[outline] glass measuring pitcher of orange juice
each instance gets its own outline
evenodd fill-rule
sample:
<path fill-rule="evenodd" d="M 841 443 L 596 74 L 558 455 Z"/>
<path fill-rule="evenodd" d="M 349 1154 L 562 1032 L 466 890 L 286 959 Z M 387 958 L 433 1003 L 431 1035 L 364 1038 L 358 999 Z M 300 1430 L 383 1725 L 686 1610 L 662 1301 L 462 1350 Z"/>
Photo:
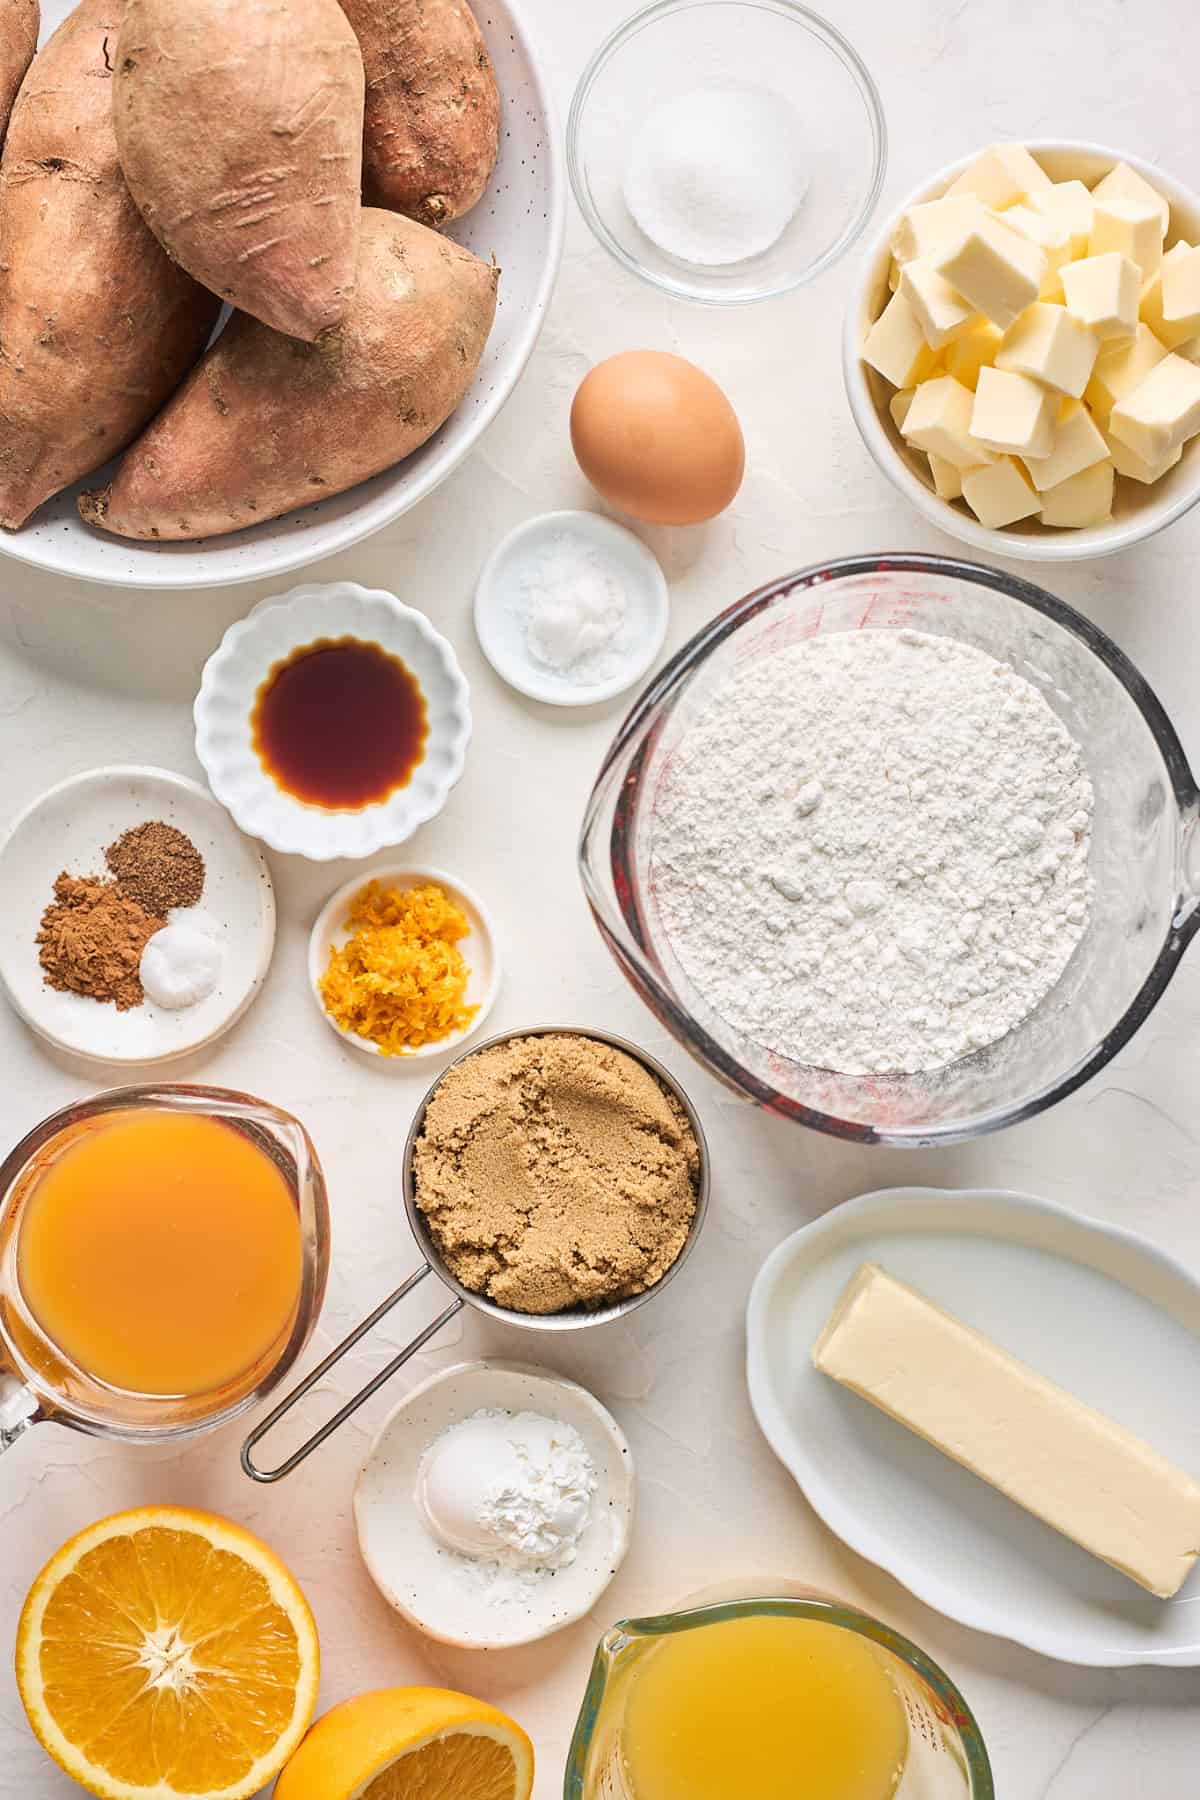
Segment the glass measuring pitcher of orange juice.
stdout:
<path fill-rule="evenodd" d="M 122 1088 L 65 1109 L 33 1129 L 0 1165 L 0 1450 L 39 1420 L 51 1420 L 97 1436 L 143 1442 L 193 1435 L 233 1418 L 271 1390 L 295 1362 L 312 1331 L 324 1296 L 329 1250 L 328 1208 L 320 1165 L 304 1127 L 286 1111 L 230 1090 L 188 1085 Z"/>
<path fill-rule="evenodd" d="M 622 1622 L 607 1633 L 597 1651 L 567 1763 L 563 1800 L 794 1800 L 952 1800 L 995 1800 L 988 1758 L 974 1718 L 955 1686 L 914 1644 L 865 1614 L 825 1598 L 766 1597 L 696 1605 L 674 1613 Z"/>

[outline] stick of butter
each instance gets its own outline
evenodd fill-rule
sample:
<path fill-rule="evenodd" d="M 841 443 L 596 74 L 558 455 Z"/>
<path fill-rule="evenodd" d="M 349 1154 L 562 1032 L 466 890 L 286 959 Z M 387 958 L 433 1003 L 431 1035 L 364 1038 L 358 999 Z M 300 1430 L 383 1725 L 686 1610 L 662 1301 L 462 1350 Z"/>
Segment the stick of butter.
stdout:
<path fill-rule="evenodd" d="M 813 1348 L 815 1368 L 854 1391 L 1051 1526 L 1161 1598 L 1178 1592 L 1200 1554 L 1200 1484 L 1137 1438 L 871 1263 L 856 1272 Z"/>

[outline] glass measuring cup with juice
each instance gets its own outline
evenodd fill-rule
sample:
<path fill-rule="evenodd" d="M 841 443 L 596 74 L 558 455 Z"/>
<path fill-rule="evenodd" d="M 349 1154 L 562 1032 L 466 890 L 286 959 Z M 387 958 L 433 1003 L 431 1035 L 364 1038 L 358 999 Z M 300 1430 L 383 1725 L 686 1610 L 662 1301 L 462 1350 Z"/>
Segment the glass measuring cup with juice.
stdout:
<path fill-rule="evenodd" d="M 280 1378 L 307 1340 L 323 1295 L 328 1253 L 328 1220 L 323 1182 L 312 1146 L 297 1120 L 261 1102 L 217 1088 L 123 1089 L 56 1115 L 22 1141 L 0 1170 L 0 1366 L 7 1374 L 8 1406 L 25 1424 L 46 1416 L 100 1435 L 159 1438 L 206 1428 L 242 1410 Z"/>
<path fill-rule="evenodd" d="M 973 1718 L 954 1686 L 918 1648 L 866 1615 L 824 1599 L 779 1597 L 710 1604 L 614 1626 L 600 1644 L 570 1752 L 564 1800 L 795 1800 L 944 1800 L 994 1800 L 987 1757 Z"/>

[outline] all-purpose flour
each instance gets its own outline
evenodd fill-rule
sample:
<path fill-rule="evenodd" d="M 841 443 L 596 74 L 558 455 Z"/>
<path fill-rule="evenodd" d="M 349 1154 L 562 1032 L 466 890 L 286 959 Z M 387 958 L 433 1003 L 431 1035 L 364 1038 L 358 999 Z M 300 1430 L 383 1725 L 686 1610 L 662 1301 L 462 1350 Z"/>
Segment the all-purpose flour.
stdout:
<path fill-rule="evenodd" d="M 1086 927 L 1092 891 L 1088 863 L 1093 793 L 1080 748 L 1033 685 L 981 650 L 916 631 L 865 630 L 821 637 L 775 652 L 735 675 L 676 747 L 656 796 L 652 841 L 652 878 L 662 922 L 686 975 L 709 1004 L 743 1035 L 788 1058 L 847 1073 L 935 1070 L 1003 1037 L 1025 1018 L 1060 978 Z"/>

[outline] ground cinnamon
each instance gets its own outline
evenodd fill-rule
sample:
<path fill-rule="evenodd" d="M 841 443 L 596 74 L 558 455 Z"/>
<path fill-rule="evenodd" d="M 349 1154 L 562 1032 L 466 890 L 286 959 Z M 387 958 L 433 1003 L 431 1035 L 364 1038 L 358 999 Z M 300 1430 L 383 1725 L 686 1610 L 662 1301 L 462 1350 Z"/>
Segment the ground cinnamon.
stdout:
<path fill-rule="evenodd" d="M 54 885 L 54 901 L 45 909 L 36 941 L 47 984 L 59 991 L 72 991 L 126 1010 L 141 1004 L 144 996 L 138 968 L 146 941 L 167 922 L 163 917 L 151 914 L 125 893 L 117 882 L 61 873 Z"/>

